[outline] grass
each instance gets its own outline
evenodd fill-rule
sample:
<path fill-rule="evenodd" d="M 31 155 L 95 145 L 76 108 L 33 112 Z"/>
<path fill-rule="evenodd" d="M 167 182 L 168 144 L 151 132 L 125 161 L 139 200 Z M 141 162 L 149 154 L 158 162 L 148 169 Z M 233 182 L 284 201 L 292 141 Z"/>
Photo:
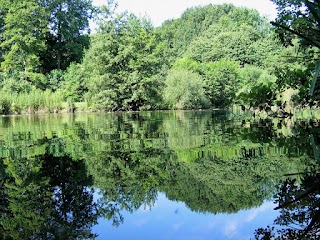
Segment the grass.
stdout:
<path fill-rule="evenodd" d="M 52 92 L 48 90 L 42 91 L 38 89 L 35 89 L 28 93 L 9 93 L 4 91 L 0 92 L 0 114 L 14 114 L 29 113 L 33 113 L 41 111 L 46 112 L 54 112 L 62 109 L 62 105 L 63 101 L 62 95 L 58 92 Z"/>
<path fill-rule="evenodd" d="M 80 102 L 64 101 L 62 94 L 59 92 L 53 92 L 49 90 L 43 91 L 35 89 L 28 93 L 9 93 L 5 91 L 0 91 L 0 114 L 4 115 L 11 114 L 21 114 L 44 113 L 52 113 L 62 111 L 67 112 L 80 111 L 84 111 L 91 110 L 87 102 Z"/>

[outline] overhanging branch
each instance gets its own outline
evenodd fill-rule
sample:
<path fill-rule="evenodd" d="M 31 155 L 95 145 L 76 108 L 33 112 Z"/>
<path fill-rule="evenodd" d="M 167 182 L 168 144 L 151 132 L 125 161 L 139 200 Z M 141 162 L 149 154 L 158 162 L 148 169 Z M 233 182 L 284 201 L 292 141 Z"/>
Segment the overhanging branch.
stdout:
<path fill-rule="evenodd" d="M 294 34 L 295 35 L 296 35 L 301 38 L 307 41 L 313 45 L 319 48 L 320 48 L 320 43 L 318 43 L 315 41 L 314 41 L 310 38 L 290 28 L 284 25 L 278 24 L 280 23 L 272 22 L 270 23 L 275 26 L 283 29 Z"/>

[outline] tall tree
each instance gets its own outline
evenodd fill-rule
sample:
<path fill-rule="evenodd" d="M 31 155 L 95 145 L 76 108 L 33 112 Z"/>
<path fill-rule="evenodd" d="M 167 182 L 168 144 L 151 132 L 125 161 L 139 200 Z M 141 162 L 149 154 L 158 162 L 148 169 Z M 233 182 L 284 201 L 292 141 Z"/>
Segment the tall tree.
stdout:
<path fill-rule="evenodd" d="M 47 30 L 47 14 L 45 10 L 37 0 L 31 0 L 27 1 L 23 0 L 16 0 L 10 1 L 4 0 L 0 0 L 0 13 L 3 17 L 2 24 L 0 19 L 0 27 L 3 27 L 2 40 L 0 46 L 3 52 L 3 58 L 4 60 L 1 64 L 2 70 L 11 73 L 14 71 L 22 71 L 25 73 L 39 71 L 40 62 L 39 55 L 45 48 L 45 34 Z"/>
<path fill-rule="evenodd" d="M 89 38 L 87 34 L 89 33 L 89 19 L 93 16 L 94 8 L 92 4 L 92 0 L 48 0 L 47 3 L 48 12 L 50 12 L 49 23 L 49 32 L 47 35 L 47 39 L 48 49 L 46 53 L 43 57 L 44 64 L 46 67 L 45 71 L 49 71 L 53 69 L 66 69 L 72 61 L 80 62 L 83 54 L 83 49 L 89 45 Z"/>
<path fill-rule="evenodd" d="M 125 14 L 105 22 L 101 27 L 98 34 L 92 38 L 91 46 L 84 58 L 85 69 L 93 73 L 89 77 L 89 82 L 88 87 L 90 96 L 96 107 L 103 109 L 112 111 L 123 110 L 141 110 L 142 107 L 149 108 L 154 108 L 159 101 L 159 96 L 158 91 L 161 83 L 155 76 L 161 69 L 160 49 L 156 41 L 153 28 L 147 19 L 140 19 L 131 14 Z"/>

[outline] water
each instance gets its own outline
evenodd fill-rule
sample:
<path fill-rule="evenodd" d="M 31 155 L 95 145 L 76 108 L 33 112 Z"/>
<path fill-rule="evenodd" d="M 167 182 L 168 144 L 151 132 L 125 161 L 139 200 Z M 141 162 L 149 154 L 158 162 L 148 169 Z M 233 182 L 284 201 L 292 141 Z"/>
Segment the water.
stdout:
<path fill-rule="evenodd" d="M 265 120 L 242 117 L 220 111 L 170 111 L 166 112 L 114 113 L 4 117 L 0 119 L 0 218 L 0 239 L 7 239 L 253 239 L 256 229 L 273 224 L 273 220 L 281 213 L 273 209 L 277 206 L 275 202 L 276 189 L 284 182 L 288 175 L 303 172 L 315 163 L 314 157 L 318 155 L 319 128 L 316 122 L 307 122 L 284 119 Z M 300 176 L 292 175 L 300 181 Z"/>

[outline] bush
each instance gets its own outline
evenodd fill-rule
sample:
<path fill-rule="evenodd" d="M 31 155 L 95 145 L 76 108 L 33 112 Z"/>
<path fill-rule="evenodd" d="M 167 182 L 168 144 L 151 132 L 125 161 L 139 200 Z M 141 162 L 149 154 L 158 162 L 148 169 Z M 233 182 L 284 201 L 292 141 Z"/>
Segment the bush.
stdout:
<path fill-rule="evenodd" d="M 47 88 L 52 90 L 53 92 L 56 91 L 62 87 L 64 80 L 64 72 L 61 70 L 53 70 L 46 76 L 47 78 Z"/>
<path fill-rule="evenodd" d="M 0 113 L 3 114 L 9 114 L 11 110 L 10 107 L 11 109 L 11 100 L 10 96 L 6 95 L 0 94 Z"/>
<path fill-rule="evenodd" d="M 81 101 L 85 100 L 83 98 L 84 94 L 88 91 L 86 84 L 86 80 L 87 78 L 84 71 L 83 67 L 79 64 L 72 63 L 68 68 L 65 73 L 64 78 L 65 82 L 64 80 L 62 87 L 62 92 L 65 100 L 70 100 L 74 102 Z"/>
<path fill-rule="evenodd" d="M 241 68 L 239 72 L 240 84 L 241 87 L 244 88 L 250 89 L 251 87 L 257 83 L 260 77 L 263 73 L 267 73 L 264 70 L 256 66 L 250 65 L 246 65 L 242 68 Z"/>
<path fill-rule="evenodd" d="M 256 107 L 262 104 L 265 104 L 272 105 L 273 103 L 276 99 L 277 94 L 277 90 L 276 77 L 267 73 L 268 72 L 263 72 L 255 82 L 251 84 L 248 88 L 244 90 L 243 88 L 238 94 L 238 102 L 242 104 L 248 105 L 251 107 Z"/>
<path fill-rule="evenodd" d="M 202 64 L 202 71 L 204 75 L 205 81 L 204 79 L 205 87 L 205 94 L 210 101 L 213 106 L 218 107 L 228 107 L 232 102 L 235 96 L 235 94 L 239 87 L 239 70 L 240 66 L 236 62 L 228 60 L 223 60 Z"/>
<path fill-rule="evenodd" d="M 166 80 L 166 87 L 164 90 L 164 99 L 170 108 L 177 109 L 187 109 L 206 108 L 209 106 L 209 102 L 204 93 L 203 80 L 199 74 L 192 72 L 188 70 L 178 69 L 180 70 L 170 70 Z"/>
<path fill-rule="evenodd" d="M 7 77 L 3 80 L 2 85 L 2 90 L 6 92 L 29 92 L 31 89 L 31 84 L 24 79 L 16 79 L 13 77 Z"/>

